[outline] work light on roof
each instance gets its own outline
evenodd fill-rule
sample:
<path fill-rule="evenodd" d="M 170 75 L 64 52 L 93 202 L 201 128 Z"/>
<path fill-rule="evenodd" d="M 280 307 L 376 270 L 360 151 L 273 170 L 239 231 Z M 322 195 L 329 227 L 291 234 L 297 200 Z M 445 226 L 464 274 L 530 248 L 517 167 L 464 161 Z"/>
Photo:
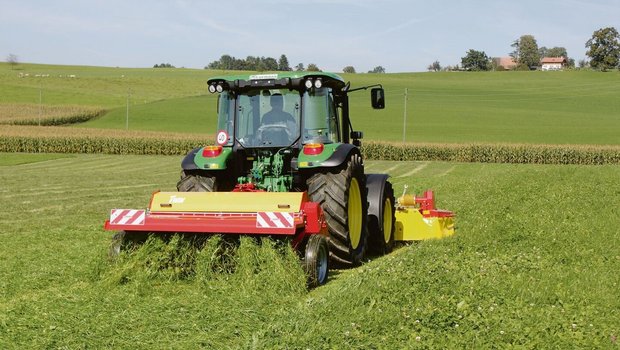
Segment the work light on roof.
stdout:
<path fill-rule="evenodd" d="M 305 81 L 305 86 L 307 89 L 311 89 L 313 87 L 313 83 L 311 79 L 309 79 Z"/>
<path fill-rule="evenodd" d="M 322 80 L 320 79 L 316 79 L 318 80 L 315 80 L 314 84 L 315 88 L 320 89 L 322 86 Z"/>
<path fill-rule="evenodd" d="M 220 84 L 219 83 L 216 87 L 216 91 L 219 93 L 223 92 L 223 86 Z"/>
<path fill-rule="evenodd" d="M 210 93 L 215 93 L 216 91 L 216 87 L 213 83 L 212 85 L 209 85 L 208 89 Z"/>

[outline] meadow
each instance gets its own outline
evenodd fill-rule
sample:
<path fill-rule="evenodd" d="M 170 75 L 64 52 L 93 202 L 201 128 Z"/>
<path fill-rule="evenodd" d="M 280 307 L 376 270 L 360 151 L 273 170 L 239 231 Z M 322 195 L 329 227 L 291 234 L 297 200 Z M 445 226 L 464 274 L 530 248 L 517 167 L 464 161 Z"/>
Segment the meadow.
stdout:
<path fill-rule="evenodd" d="M 145 208 L 153 190 L 175 190 L 183 152 L 210 141 L 214 132 L 216 97 L 205 92 L 207 78 L 227 72 L 187 69 L 149 69 L 21 64 L 14 69 L 0 62 L 0 122 L 18 119 L 38 122 L 39 111 L 51 119 L 86 110 L 98 113 L 86 122 L 64 127 L 0 125 L 0 223 L 0 348 L 206 348 L 223 349 L 292 348 L 296 349 L 495 348 L 617 348 L 620 325 L 618 289 L 620 258 L 619 203 L 620 77 L 617 72 L 531 72 L 364 74 L 341 75 L 355 86 L 382 83 L 386 91 L 387 109 L 371 111 L 368 93 L 361 91 L 350 95 L 354 128 L 365 132 L 366 171 L 390 174 L 397 196 L 408 184 L 412 193 L 434 188 L 439 206 L 457 212 L 457 234 L 451 238 L 404 246 L 389 255 L 367 261 L 360 268 L 333 271 L 327 285 L 308 291 L 295 253 L 270 241 L 241 240 L 239 247 L 228 247 L 215 236 L 202 248 L 190 247 L 184 240 L 150 241 L 138 250 L 113 261 L 106 256 L 112 234 L 102 228 L 111 208 Z M 408 92 L 406 144 L 401 144 L 405 88 Z M 216 257 L 222 250 L 231 252 L 225 264 Z M 33 153 L 1 153 L 3 149 L 28 151 Z M 125 130 L 129 97 L 129 130 Z"/>
<path fill-rule="evenodd" d="M 328 285 L 309 291 L 294 257 L 266 243 L 260 246 L 246 240 L 236 272 L 216 273 L 208 268 L 212 250 L 201 251 L 191 256 L 181 254 L 183 246 L 177 240 L 167 244 L 155 242 L 115 263 L 108 260 L 106 254 L 111 234 L 101 229 L 111 207 L 145 207 L 153 189 L 173 190 L 179 175 L 179 156 L 147 156 L 0 154 L 0 200 L 5 204 L 0 216 L 3 226 L 0 253 L 0 347 L 4 349 L 33 348 L 308 348 L 312 349 L 331 348 L 608 348 L 617 346 L 620 325 L 617 269 L 620 259 L 618 223 L 619 166 L 484 164 L 471 163 L 367 161 L 367 172 L 388 172 L 399 195 L 406 183 L 414 193 L 432 187 L 438 195 L 438 206 L 456 211 L 458 234 L 451 238 L 410 245 L 351 270 L 334 271 Z"/>
<path fill-rule="evenodd" d="M 439 143 L 506 143 L 619 145 L 620 116 L 620 101 L 616 97 L 620 92 L 620 75 L 616 72 L 567 71 L 563 72 L 461 72 L 382 74 L 341 74 L 353 87 L 381 83 L 386 90 L 386 110 L 375 111 L 370 108 L 368 92 L 360 91 L 351 94 L 350 100 L 354 128 L 364 131 L 367 140 L 402 141 L 406 88 L 408 92 L 405 141 Z M 20 64 L 20 70 L 11 70 L 7 64 L 0 64 L 0 103 L 38 103 L 41 92 L 44 104 L 75 104 L 95 106 L 108 110 L 108 114 L 80 125 L 84 127 L 126 129 L 127 100 L 129 96 L 129 129 L 176 132 L 198 132 L 214 135 L 216 96 L 206 93 L 206 82 L 209 77 L 232 73 L 228 72 L 191 69 L 140 69 Z M 30 74 L 20 78 L 19 74 Z"/>

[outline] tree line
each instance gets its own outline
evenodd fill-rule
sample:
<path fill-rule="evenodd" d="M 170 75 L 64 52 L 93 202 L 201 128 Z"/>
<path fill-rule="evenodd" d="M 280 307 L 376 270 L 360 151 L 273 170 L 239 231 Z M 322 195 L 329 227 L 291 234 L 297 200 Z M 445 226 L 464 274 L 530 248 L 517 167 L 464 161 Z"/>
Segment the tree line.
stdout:
<path fill-rule="evenodd" d="M 581 60 L 577 63 L 582 68 L 589 66 L 603 71 L 616 68 L 620 69 L 620 36 L 617 30 L 611 26 L 594 31 L 592 37 L 584 44 L 587 49 L 586 54 L 591 60 Z M 511 44 L 513 51 L 509 55 L 516 65 L 515 70 L 527 70 L 536 69 L 544 57 L 565 57 L 568 67 L 575 67 L 575 59 L 568 57 L 567 50 L 563 47 L 556 47 L 548 48 L 544 46 L 539 47 L 534 35 L 523 35 Z M 461 60 L 461 65 L 442 67 L 438 60 L 426 67 L 430 71 L 451 70 L 484 71 L 502 69 L 507 67 L 501 67 L 497 61 L 492 59 L 483 51 L 469 49 Z"/>
<path fill-rule="evenodd" d="M 285 54 L 282 54 L 278 60 L 271 57 L 259 57 L 249 56 L 245 59 L 239 59 L 229 55 L 222 55 L 219 60 L 214 61 L 205 66 L 204 69 L 225 70 L 238 70 L 261 71 L 301 71 L 318 72 L 323 71 L 314 63 L 310 63 L 306 66 L 302 63 L 298 63 L 295 67 L 291 68 L 289 65 L 288 59 Z M 368 71 L 368 73 L 385 73 L 385 68 L 381 66 L 376 66 L 376 67 Z M 354 66 L 347 66 L 343 68 L 343 73 L 356 73 Z"/>
<path fill-rule="evenodd" d="M 226 54 L 221 56 L 219 60 L 214 61 L 205 66 L 204 69 L 225 70 L 238 70 L 261 71 L 292 71 L 287 58 L 283 53 L 278 60 L 272 57 L 261 57 L 249 56 L 243 60 Z"/>

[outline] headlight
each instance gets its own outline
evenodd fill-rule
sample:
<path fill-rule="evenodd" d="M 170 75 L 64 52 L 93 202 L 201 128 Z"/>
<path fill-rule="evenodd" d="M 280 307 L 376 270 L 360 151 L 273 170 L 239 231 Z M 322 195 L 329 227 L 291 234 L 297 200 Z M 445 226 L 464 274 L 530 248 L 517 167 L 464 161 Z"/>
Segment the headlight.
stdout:
<path fill-rule="evenodd" d="M 305 86 L 307 89 L 311 89 L 313 87 L 313 83 L 311 79 L 309 79 L 305 81 Z"/>

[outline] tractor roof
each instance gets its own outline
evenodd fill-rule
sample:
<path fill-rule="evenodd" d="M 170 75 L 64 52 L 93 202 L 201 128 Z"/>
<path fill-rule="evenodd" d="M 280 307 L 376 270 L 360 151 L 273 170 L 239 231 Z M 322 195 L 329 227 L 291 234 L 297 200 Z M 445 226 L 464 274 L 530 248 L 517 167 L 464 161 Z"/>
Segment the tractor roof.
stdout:
<path fill-rule="evenodd" d="M 225 89 L 236 90 L 247 90 L 257 88 L 282 88 L 286 87 L 292 89 L 301 89 L 307 80 L 321 80 L 322 84 L 333 89 L 340 90 L 346 86 L 344 81 L 338 74 L 323 72 L 278 72 L 274 73 L 246 74 L 223 76 L 217 76 L 208 80 L 208 85 L 224 85 Z"/>

